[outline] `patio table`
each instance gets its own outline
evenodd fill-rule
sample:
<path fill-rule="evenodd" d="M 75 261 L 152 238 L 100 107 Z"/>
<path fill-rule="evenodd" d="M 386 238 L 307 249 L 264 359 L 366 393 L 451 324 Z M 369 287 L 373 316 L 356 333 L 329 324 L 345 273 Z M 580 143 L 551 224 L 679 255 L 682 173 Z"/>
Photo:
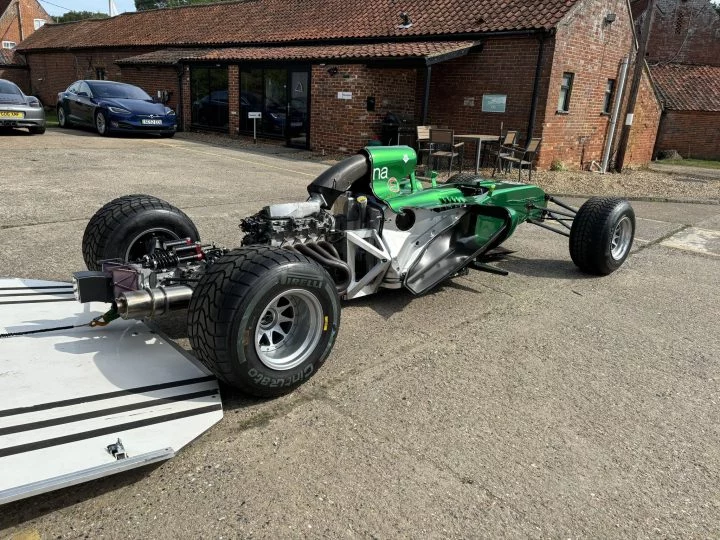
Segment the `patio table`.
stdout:
<path fill-rule="evenodd" d="M 479 175 L 480 163 L 481 149 L 484 143 L 489 142 L 494 142 L 499 140 L 499 136 L 496 134 L 492 135 L 488 134 L 461 134 L 453 136 L 456 139 L 474 141 L 476 142 L 476 164 L 475 173 Z"/>

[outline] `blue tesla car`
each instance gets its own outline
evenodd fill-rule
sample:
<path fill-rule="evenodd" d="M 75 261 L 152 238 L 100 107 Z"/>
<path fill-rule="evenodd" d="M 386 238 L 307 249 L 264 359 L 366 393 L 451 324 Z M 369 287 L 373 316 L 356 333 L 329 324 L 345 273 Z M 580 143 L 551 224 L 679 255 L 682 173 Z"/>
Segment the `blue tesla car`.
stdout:
<path fill-rule="evenodd" d="M 138 132 L 156 134 L 165 137 L 172 137 L 176 130 L 176 114 L 172 109 L 154 100 L 141 88 L 129 84 L 100 80 L 81 80 L 73 83 L 65 91 L 58 94 L 57 115 L 60 127 L 66 128 L 76 125 L 92 126 L 101 135 L 122 132 Z"/>

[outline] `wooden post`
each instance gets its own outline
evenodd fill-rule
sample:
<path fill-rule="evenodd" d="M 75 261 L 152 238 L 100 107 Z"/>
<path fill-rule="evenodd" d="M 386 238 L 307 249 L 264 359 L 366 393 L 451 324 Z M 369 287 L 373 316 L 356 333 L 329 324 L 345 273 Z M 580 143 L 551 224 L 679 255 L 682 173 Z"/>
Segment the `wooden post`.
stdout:
<path fill-rule="evenodd" d="M 626 111 L 626 118 L 622 130 L 615 163 L 615 170 L 620 173 L 624 167 L 625 157 L 629 141 L 630 132 L 634 118 L 634 114 L 645 62 L 645 57 L 655 10 L 655 6 L 656 0 L 650 0 L 645 14 L 645 18 L 639 47 L 635 60 L 635 68 Z"/>

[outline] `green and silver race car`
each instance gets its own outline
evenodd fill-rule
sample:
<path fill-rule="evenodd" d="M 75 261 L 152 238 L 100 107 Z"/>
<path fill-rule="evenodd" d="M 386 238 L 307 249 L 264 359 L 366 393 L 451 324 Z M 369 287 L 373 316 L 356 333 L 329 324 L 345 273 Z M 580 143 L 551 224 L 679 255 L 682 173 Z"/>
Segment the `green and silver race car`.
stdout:
<path fill-rule="evenodd" d="M 87 226 L 83 240 L 83 255 L 89 271 L 75 274 L 76 297 L 82 302 L 104 301 L 113 307 L 94 323 L 104 325 L 116 318 L 158 317 L 173 310 L 187 309 L 187 329 L 194 353 L 219 379 L 252 395 L 271 397 L 286 393 L 312 377 L 331 353 L 340 324 L 341 299 L 350 300 L 390 289 L 405 288 L 417 296 L 428 292 L 439 284 L 471 268 L 496 273 L 505 272 L 486 263 L 486 257 L 512 235 L 520 223 L 528 222 L 569 237 L 570 257 L 582 272 L 603 275 L 619 269 L 631 250 L 636 220 L 629 202 L 615 198 L 592 198 L 577 209 L 551 196 L 535 185 L 485 179 L 473 174 L 458 174 L 441 185 L 433 172 L 426 180 L 416 176 L 417 157 L 412 147 L 370 147 L 328 169 L 308 186 L 309 198 L 303 202 L 272 205 L 241 221 L 242 247 L 230 251 L 200 242 L 198 231 L 188 216 L 165 201 L 146 195 L 129 195 L 110 202 L 98 211 Z"/>

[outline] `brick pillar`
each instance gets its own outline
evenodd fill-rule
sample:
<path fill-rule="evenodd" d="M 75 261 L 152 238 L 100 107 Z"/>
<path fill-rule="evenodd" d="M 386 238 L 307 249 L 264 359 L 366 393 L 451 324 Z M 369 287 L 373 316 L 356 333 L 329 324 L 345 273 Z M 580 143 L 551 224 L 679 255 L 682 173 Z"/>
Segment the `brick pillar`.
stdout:
<path fill-rule="evenodd" d="M 239 132 L 239 105 L 240 101 L 239 78 L 239 65 L 230 65 L 228 68 L 228 89 L 229 111 L 229 134 L 233 137 L 237 137 Z"/>
<path fill-rule="evenodd" d="M 189 130 L 191 122 L 191 96 L 190 73 L 190 69 L 187 65 L 183 67 L 182 83 L 182 89 L 183 99 L 180 115 L 180 123 L 183 131 Z"/>

